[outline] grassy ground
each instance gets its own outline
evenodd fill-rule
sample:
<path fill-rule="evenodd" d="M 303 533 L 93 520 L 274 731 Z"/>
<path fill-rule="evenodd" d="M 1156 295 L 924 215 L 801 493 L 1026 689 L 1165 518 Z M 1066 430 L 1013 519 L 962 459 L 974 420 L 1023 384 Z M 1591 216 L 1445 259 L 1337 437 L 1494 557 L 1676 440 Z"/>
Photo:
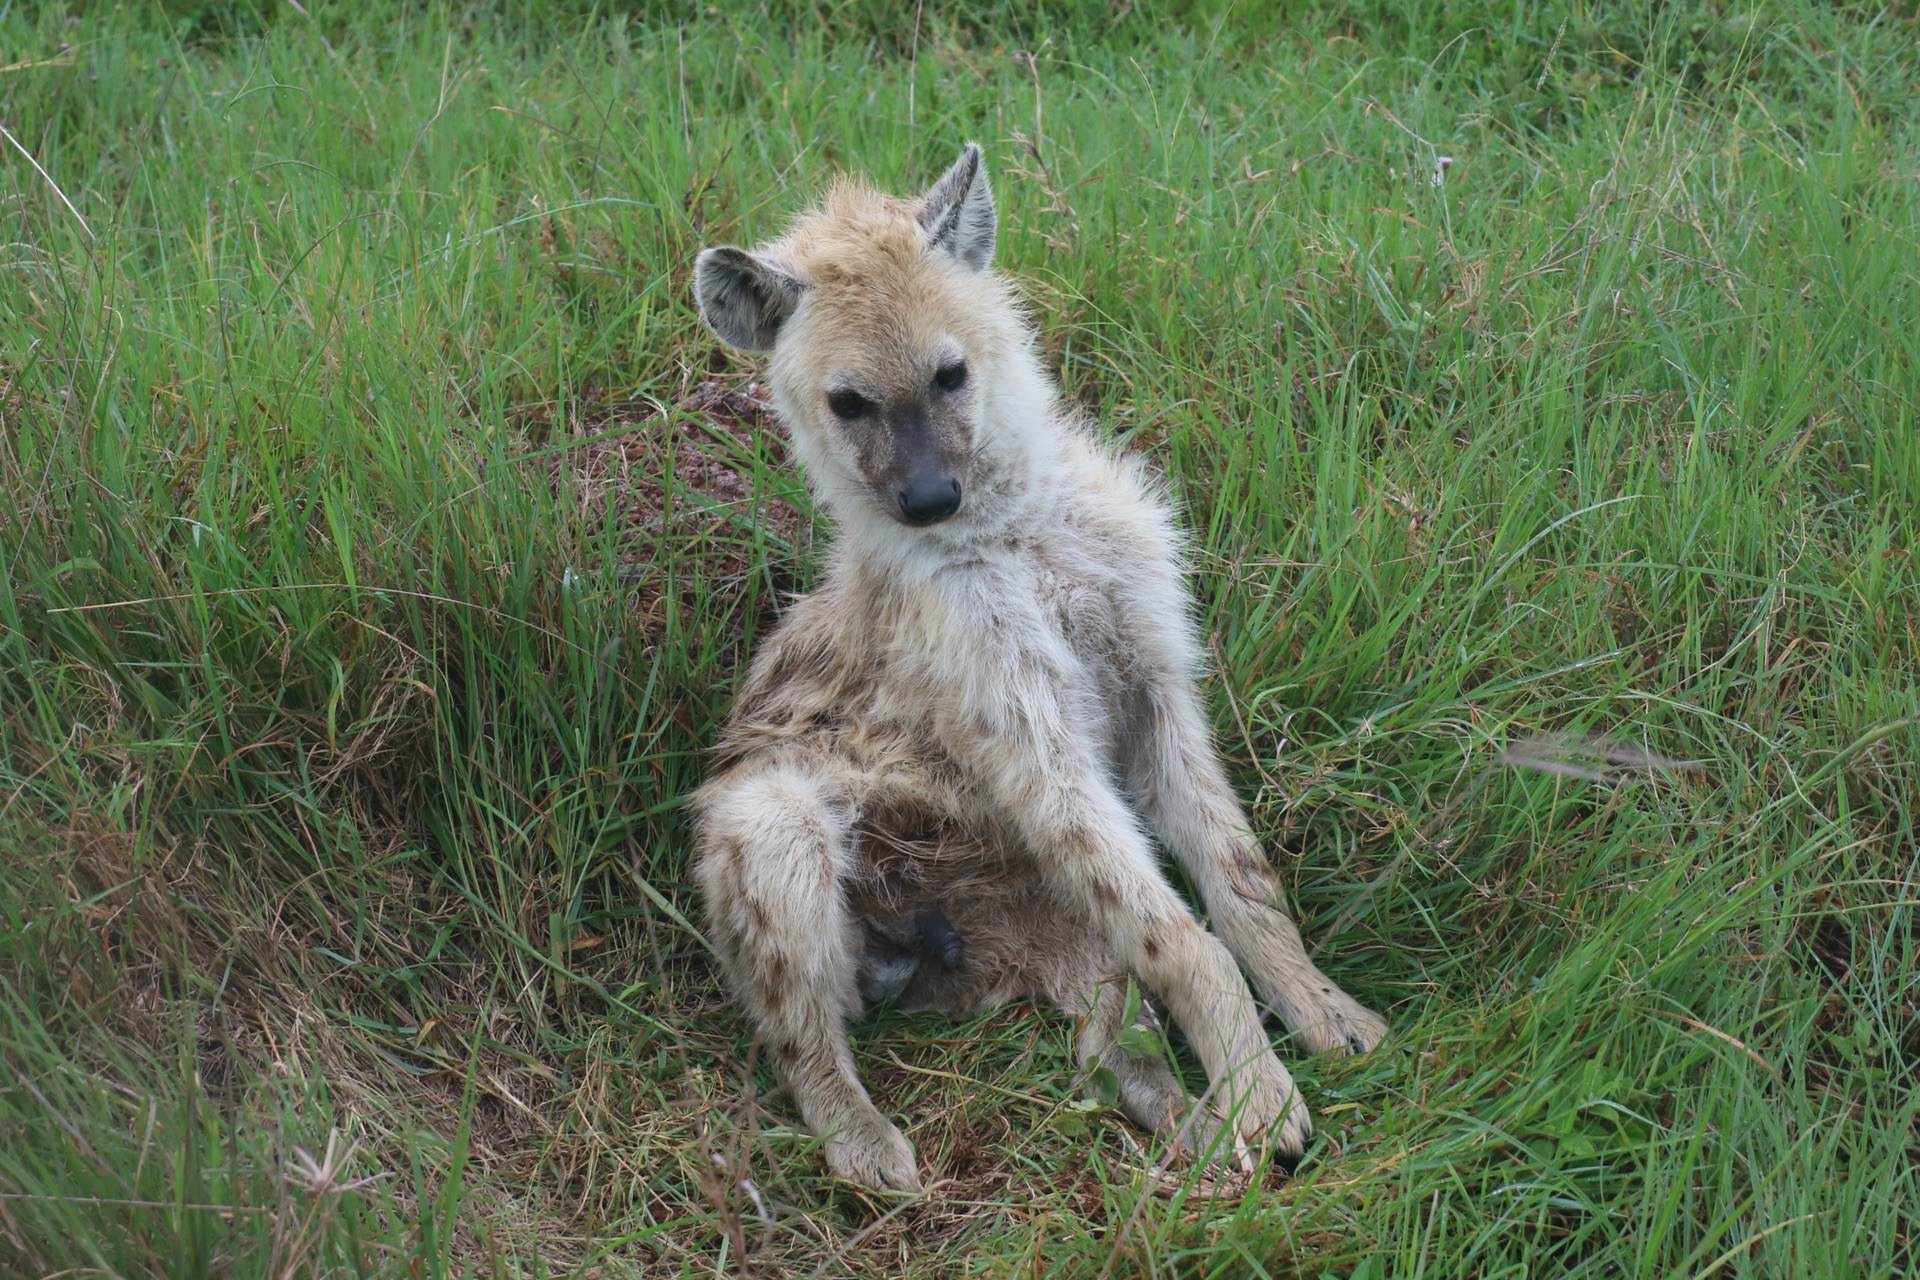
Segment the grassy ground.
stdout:
<path fill-rule="evenodd" d="M 1912 5 L 1371 1 L 1285 13 L 984 1 L 896 5 L 594 13 L 399 6 L 0 6 L 0 370 L 0 1271 L 24 1275 L 1889 1276 L 1919 1265 L 1920 566 L 1920 31 Z M 1220 668 L 1210 690 L 1222 741 L 1328 971 L 1394 1019 L 1395 1040 L 1367 1059 L 1297 1063 L 1320 1133 L 1299 1175 L 1246 1189 L 1147 1175 L 1152 1149 L 1078 1095 L 1061 1020 L 1017 1007 L 965 1027 L 887 1013 L 856 1028 L 864 1076 L 943 1182 L 923 1201 L 891 1205 L 827 1179 L 694 933 L 679 808 L 751 636 L 815 570 L 819 541 L 774 439 L 675 407 L 699 381 L 750 376 L 696 325 L 687 280 L 699 244 L 767 235 L 836 171 L 921 184 L 970 136 L 986 143 L 1003 209 L 1002 261 L 1029 289 L 1051 363 L 1107 429 L 1165 469 L 1198 536 L 1197 583 Z M 1697 766 L 1649 776 L 1501 764 L 1531 735 L 1597 733 Z"/>

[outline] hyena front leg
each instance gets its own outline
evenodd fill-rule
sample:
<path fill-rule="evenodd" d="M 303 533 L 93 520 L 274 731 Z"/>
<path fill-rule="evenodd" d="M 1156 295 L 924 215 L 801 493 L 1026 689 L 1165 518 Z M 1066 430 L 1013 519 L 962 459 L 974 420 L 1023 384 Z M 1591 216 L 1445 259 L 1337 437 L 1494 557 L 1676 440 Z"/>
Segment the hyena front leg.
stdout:
<path fill-rule="evenodd" d="M 1275 1055 L 1261 1025 L 1257 1007 L 1228 949 L 1199 923 L 1156 866 L 1150 845 L 1111 783 L 1072 734 L 1049 734 L 1043 743 L 1006 736 L 981 756 L 997 805 L 1012 819 L 1051 889 L 1088 918 L 1104 946 L 1160 996 L 1205 1067 L 1212 1085 L 1211 1105 L 1227 1118 L 1241 1142 L 1250 1147 L 1268 1145 L 1288 1164 L 1300 1158 L 1312 1133 L 1311 1119 L 1289 1073 Z"/>
<path fill-rule="evenodd" d="M 1192 690 L 1183 682 L 1170 678 L 1143 691 L 1128 769 L 1131 787 L 1159 836 L 1196 880 L 1217 933 L 1247 970 L 1257 990 L 1308 1052 L 1363 1052 L 1375 1047 L 1388 1031 L 1386 1020 L 1359 1004 L 1322 973 L 1305 952 L 1297 926 L 1280 904 L 1278 885 L 1227 778 Z"/>
<path fill-rule="evenodd" d="M 1267 1038 L 1254 998 L 1227 948 L 1201 924 L 1164 875 L 1141 823 L 1119 793 L 1109 762 L 1096 753 L 1101 734 L 1088 720 L 1092 701 L 1084 670 L 1020 583 L 984 573 L 937 580 L 909 637 L 923 646 L 929 678 L 952 694 L 935 708 L 932 727 L 937 740 L 1024 846 L 1048 890 L 1085 919 L 1126 972 L 1135 973 L 1162 998 L 1213 1082 L 1211 1102 L 1247 1146 L 1270 1146 L 1283 1160 L 1299 1160 L 1313 1131 L 1309 1111 Z"/>
<path fill-rule="evenodd" d="M 856 1074 L 845 1024 L 862 1006 L 856 979 L 863 931 L 846 913 L 842 883 L 850 861 L 851 807 L 833 795 L 820 778 L 794 766 L 757 766 L 750 762 L 708 783 L 698 794 L 699 833 L 694 873 L 702 893 L 714 943 L 731 980 L 752 1016 L 809 1128 L 823 1137 L 828 1164 L 836 1174 L 867 1186 L 907 1191 L 919 1190 L 916 1155 L 904 1136 L 874 1106 Z"/>

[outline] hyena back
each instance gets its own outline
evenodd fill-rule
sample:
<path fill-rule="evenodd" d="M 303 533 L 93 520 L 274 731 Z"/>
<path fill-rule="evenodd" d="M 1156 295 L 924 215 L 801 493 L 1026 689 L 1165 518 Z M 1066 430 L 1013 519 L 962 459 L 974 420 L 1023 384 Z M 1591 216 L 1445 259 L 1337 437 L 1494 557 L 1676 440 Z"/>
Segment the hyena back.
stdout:
<path fill-rule="evenodd" d="M 1203 1146 L 1221 1129 L 1239 1151 L 1265 1143 L 1283 1160 L 1297 1159 L 1312 1131 L 1307 1111 L 1268 1040 L 1242 972 L 1309 1051 L 1370 1049 L 1387 1029 L 1311 963 L 1215 752 L 1196 691 L 1199 647 L 1168 503 L 1137 465 L 1112 453 L 1060 404 L 1010 285 L 990 269 L 996 216 L 979 149 L 973 144 L 924 196 L 905 201 L 845 183 L 774 244 L 703 251 L 695 273 L 703 317 L 727 343 L 768 354 L 768 383 L 811 487 L 840 530 L 822 587 L 797 601 L 756 653 L 721 739 L 713 772 L 695 796 L 695 874 L 722 962 L 836 1174 L 876 1187 L 915 1189 L 919 1174 L 911 1145 L 875 1107 L 856 1075 L 845 1027 L 867 1000 L 888 997 L 965 1016 L 1020 997 L 1051 1001 L 1078 1019 L 1077 1058 L 1115 1070 L 1124 1111 L 1139 1124 Z M 1185 1033 L 1212 1082 L 1204 1105 L 1191 1107 L 1165 1063 L 1115 1048 L 1130 975 L 1155 994 Z M 1215 931 L 1204 929 L 1156 864 L 1150 833 L 1177 857 L 1198 886 Z"/>

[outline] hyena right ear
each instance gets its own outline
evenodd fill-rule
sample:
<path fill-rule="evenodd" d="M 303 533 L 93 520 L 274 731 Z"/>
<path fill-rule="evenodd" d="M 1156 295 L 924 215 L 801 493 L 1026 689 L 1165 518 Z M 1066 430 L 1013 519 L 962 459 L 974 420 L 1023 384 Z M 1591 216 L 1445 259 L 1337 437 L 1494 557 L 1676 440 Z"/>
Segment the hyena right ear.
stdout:
<path fill-rule="evenodd" d="M 996 214 L 990 185 L 982 160 L 982 151 L 978 143 L 966 143 L 959 158 L 922 199 L 917 217 L 932 249 L 943 250 L 975 272 L 983 270 L 991 260 L 996 240 Z"/>
<path fill-rule="evenodd" d="M 799 280 L 763 258 L 731 245 L 702 250 L 696 261 L 694 285 L 702 317 L 720 338 L 732 346 L 749 351 L 770 351 L 781 328 L 797 306 L 805 287 Z"/>

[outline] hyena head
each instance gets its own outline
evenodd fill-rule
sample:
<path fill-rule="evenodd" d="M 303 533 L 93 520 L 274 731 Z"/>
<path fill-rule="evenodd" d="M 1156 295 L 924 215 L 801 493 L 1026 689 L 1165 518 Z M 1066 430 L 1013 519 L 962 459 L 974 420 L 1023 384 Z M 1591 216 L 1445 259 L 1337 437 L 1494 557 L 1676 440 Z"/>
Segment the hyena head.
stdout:
<path fill-rule="evenodd" d="M 775 402 L 820 498 L 843 523 L 867 523 L 880 512 L 907 526 L 935 525 L 979 504 L 976 479 L 990 488 L 991 462 L 1006 413 L 995 410 L 1027 386 L 1030 341 L 1008 286 L 988 268 L 995 242 L 995 207 L 978 145 L 972 143 L 934 187 L 915 199 L 898 199 L 850 182 L 837 186 L 821 208 L 802 216 L 784 238 L 751 251 L 729 246 L 705 249 L 696 263 L 695 284 L 702 315 L 721 339 L 738 348 L 770 353 L 768 375 Z"/>

